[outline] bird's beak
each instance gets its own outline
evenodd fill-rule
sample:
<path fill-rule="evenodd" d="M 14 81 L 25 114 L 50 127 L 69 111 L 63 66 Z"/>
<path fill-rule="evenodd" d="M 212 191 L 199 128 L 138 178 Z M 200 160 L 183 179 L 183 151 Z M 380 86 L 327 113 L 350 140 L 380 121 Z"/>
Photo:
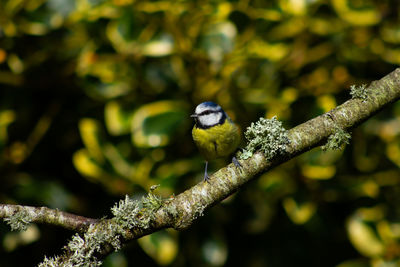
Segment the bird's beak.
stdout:
<path fill-rule="evenodd" d="M 198 116 L 197 114 L 193 114 L 191 115 L 190 116 L 190 117 L 195 118 L 199 117 Z"/>

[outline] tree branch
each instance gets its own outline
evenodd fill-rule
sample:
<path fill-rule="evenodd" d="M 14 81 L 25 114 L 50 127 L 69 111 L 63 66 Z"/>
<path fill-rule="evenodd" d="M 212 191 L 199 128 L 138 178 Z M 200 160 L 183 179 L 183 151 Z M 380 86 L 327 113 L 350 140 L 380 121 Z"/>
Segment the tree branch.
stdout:
<path fill-rule="evenodd" d="M 98 221 L 56 211 L 51 212 L 44 208 L 31 208 L 30 213 L 37 218 L 35 222 L 42 222 L 51 223 L 81 232 L 87 229 L 83 238 L 79 236 L 74 236 L 73 240 L 68 244 L 66 252 L 62 257 L 54 259 L 57 263 L 76 262 L 81 262 L 82 259 L 76 260 L 76 249 L 81 250 L 83 255 L 93 263 L 98 265 L 100 259 L 120 247 L 120 242 L 124 243 L 159 230 L 159 229 L 171 227 L 180 230 L 187 228 L 199 217 L 203 215 L 206 210 L 235 192 L 245 184 L 254 179 L 260 174 L 284 162 L 321 144 L 338 129 L 344 130 L 355 127 L 391 103 L 399 99 L 400 95 L 400 69 L 397 69 L 380 80 L 373 82 L 367 87 L 360 87 L 359 90 L 365 90 L 360 94 L 353 94 L 356 98 L 351 99 L 327 113 L 323 114 L 300 125 L 288 131 L 288 137 L 290 142 L 287 146 L 286 153 L 269 160 L 260 152 L 255 153 L 251 158 L 240 162 L 243 168 L 238 169 L 232 164 L 219 170 L 210 177 L 209 183 L 201 182 L 172 199 L 167 200 L 149 209 L 128 201 L 120 202 L 120 206 L 127 206 L 132 205 L 131 217 L 123 230 L 116 224 L 123 219 L 114 218 Z M 1 205 L 0 210 L 0 217 L 10 216 L 10 212 L 4 213 L 7 205 Z M 34 214 L 42 209 L 52 215 L 46 220 L 44 213 L 41 217 Z M 92 240 L 98 241 L 95 250 L 90 248 Z M 107 232 L 106 237 L 100 240 L 99 235 Z M 50 265 L 46 260 L 41 266 Z M 62 215 L 64 219 L 56 219 Z M 366 97 L 356 97 L 361 95 L 366 95 Z M 149 197 L 153 196 L 150 192 Z"/>
<path fill-rule="evenodd" d="M 58 210 L 52 209 L 45 207 L 36 207 L 16 205 L 12 205 L 0 204 L 0 218 L 4 218 L 10 225 L 12 229 L 20 230 L 24 230 L 27 224 L 32 223 L 40 223 L 49 224 L 62 227 L 71 230 L 78 232 L 85 232 L 91 223 L 92 224 L 98 222 L 98 219 L 87 218 Z"/>
<path fill-rule="evenodd" d="M 289 143 L 286 152 L 284 156 L 277 157 L 269 161 L 263 154 L 259 152 L 255 154 L 249 159 L 241 162 L 243 167 L 241 171 L 235 168 L 233 164 L 221 169 L 210 177 L 210 183 L 200 183 L 186 191 L 178 195 L 174 200 L 167 203 L 158 211 L 158 218 L 162 218 L 160 221 L 168 222 L 167 226 L 180 230 L 188 227 L 199 216 L 208 208 L 214 205 L 233 193 L 246 183 L 256 178 L 258 174 L 264 173 L 273 167 L 289 160 L 297 155 L 305 152 L 319 145 L 329 137 L 339 127 L 343 129 L 347 129 L 355 127 L 387 106 L 400 98 L 400 67 L 380 80 L 372 82 L 370 86 L 365 89 L 368 94 L 368 98 L 364 99 L 350 99 L 341 105 L 330 111 L 293 128 L 288 131 Z M 179 215 L 175 217 L 170 215 L 168 212 L 172 207 L 177 210 Z"/>

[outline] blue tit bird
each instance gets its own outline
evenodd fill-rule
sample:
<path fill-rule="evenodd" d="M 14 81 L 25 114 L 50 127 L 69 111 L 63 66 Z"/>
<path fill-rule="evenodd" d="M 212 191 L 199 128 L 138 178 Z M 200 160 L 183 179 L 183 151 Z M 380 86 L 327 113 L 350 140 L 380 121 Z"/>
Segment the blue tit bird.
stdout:
<path fill-rule="evenodd" d="M 235 152 L 240 142 L 241 138 L 240 128 L 233 122 L 220 106 L 213 102 L 204 102 L 196 106 L 195 113 L 190 116 L 195 119 L 195 124 L 192 130 L 192 134 L 194 141 L 200 152 L 204 157 L 206 161 L 204 177 L 204 181 L 208 181 L 209 177 L 207 171 L 208 161 L 229 156 Z M 234 156 L 232 160 L 236 167 L 242 167 Z"/>

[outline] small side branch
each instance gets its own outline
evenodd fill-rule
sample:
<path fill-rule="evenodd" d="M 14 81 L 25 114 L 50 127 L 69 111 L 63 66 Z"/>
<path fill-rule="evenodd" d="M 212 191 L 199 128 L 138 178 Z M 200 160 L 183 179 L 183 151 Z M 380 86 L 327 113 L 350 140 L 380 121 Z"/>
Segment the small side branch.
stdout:
<path fill-rule="evenodd" d="M 41 223 L 54 225 L 58 226 L 81 233 L 86 231 L 88 229 L 89 225 L 98 222 L 98 219 L 94 219 L 76 215 L 58 210 L 45 207 L 36 207 L 6 204 L 0 204 L 0 217 L 10 225 L 13 230 L 24 230 L 29 223 Z"/>

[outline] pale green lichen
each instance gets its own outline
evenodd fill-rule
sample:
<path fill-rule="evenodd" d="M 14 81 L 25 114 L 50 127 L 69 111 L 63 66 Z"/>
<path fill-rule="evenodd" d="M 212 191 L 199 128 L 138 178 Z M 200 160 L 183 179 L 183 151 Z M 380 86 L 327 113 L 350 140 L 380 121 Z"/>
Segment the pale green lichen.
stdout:
<path fill-rule="evenodd" d="M 12 231 L 24 231 L 26 230 L 28 225 L 32 222 L 33 219 L 29 212 L 25 209 L 22 208 L 17 212 L 11 216 L 9 217 L 4 218 L 4 221 L 9 225 L 10 225 Z"/>
<path fill-rule="evenodd" d="M 103 263 L 96 257 L 96 253 L 101 252 L 102 246 L 104 244 L 110 244 L 116 251 L 121 248 L 120 233 L 119 235 L 120 228 L 119 226 L 104 220 L 97 224 L 90 225 L 86 233 L 82 236 L 76 233 L 69 242 L 66 247 L 70 251 L 71 255 L 67 262 L 63 262 L 63 266 L 99 266 Z"/>
<path fill-rule="evenodd" d="M 94 257 L 93 259 L 93 254 L 96 250 L 96 246 L 93 247 L 92 244 L 91 240 L 86 240 L 86 235 L 83 239 L 79 234 L 75 234 L 69 242 L 67 246 L 68 249 L 73 253 L 71 257 L 69 258 L 69 262 L 75 266 L 98 266 L 101 264 Z"/>
<path fill-rule="evenodd" d="M 366 85 L 367 84 L 363 84 L 359 86 L 353 85 L 350 86 L 350 94 L 352 97 L 352 99 L 360 99 L 364 101 L 368 98 L 368 91 Z"/>
<path fill-rule="evenodd" d="M 127 196 L 122 200 L 115 204 L 111 210 L 114 216 L 111 220 L 102 220 L 98 223 L 90 225 L 87 231 L 84 235 L 75 234 L 66 247 L 70 254 L 68 261 L 57 264 L 59 260 L 56 258 L 46 258 L 39 266 L 43 267 L 48 266 L 100 266 L 101 262 L 96 255 L 101 252 L 104 245 L 111 245 L 116 250 L 121 249 L 121 239 L 127 232 L 126 230 L 138 227 L 145 229 L 150 227 L 149 223 L 154 217 L 154 212 L 161 206 L 163 202 L 161 198 L 151 193 L 157 187 L 152 187 L 148 195 L 142 198 L 141 201 L 131 199 Z"/>
<path fill-rule="evenodd" d="M 332 150 L 336 150 L 340 149 L 347 144 L 349 144 L 351 138 L 351 134 L 347 132 L 338 126 L 335 127 L 335 132 L 328 137 L 327 142 L 325 145 L 321 146 L 321 147 L 323 151 Z"/>
<path fill-rule="evenodd" d="M 165 205 L 164 208 L 167 214 L 168 214 L 173 218 L 174 218 L 178 217 L 179 213 L 179 212 L 176 205 L 174 205 L 170 203 L 168 204 L 170 205 Z M 170 200 L 174 199 L 172 198 L 174 197 L 170 198 Z M 169 200 L 166 201 L 169 202 Z"/>
<path fill-rule="evenodd" d="M 262 151 L 267 159 L 269 160 L 276 156 L 280 154 L 284 154 L 289 143 L 289 139 L 288 137 L 287 130 L 283 128 L 282 123 L 275 116 L 271 119 L 261 118 L 256 123 L 252 123 L 250 127 L 248 127 L 245 133 L 245 137 L 248 141 L 246 148 L 242 151 L 240 155 L 240 159 L 246 159 L 252 156 L 254 152 L 258 150 Z"/>
<path fill-rule="evenodd" d="M 153 195 L 153 191 L 159 187 L 159 185 L 153 185 L 150 189 L 150 191 L 147 196 L 142 199 L 143 207 L 146 211 L 148 213 L 153 213 L 160 208 L 163 202 L 163 200 L 158 196 L 154 194 Z"/>
<path fill-rule="evenodd" d="M 117 202 L 112 209 L 111 207 L 111 211 L 114 216 L 114 220 L 123 228 L 131 228 L 137 226 L 137 220 L 136 215 L 139 213 L 140 209 L 140 201 L 130 199 L 127 194 L 124 200 L 120 200 L 118 204 Z"/>
<path fill-rule="evenodd" d="M 52 257 L 48 258 L 45 256 L 44 260 L 37 266 L 40 267 L 61 267 L 59 266 L 67 267 L 71 267 L 73 266 L 72 264 L 66 265 L 68 264 L 62 264 L 59 257 Z"/>
<path fill-rule="evenodd" d="M 75 252 L 75 253 L 80 250 L 80 249 L 84 247 L 85 243 L 85 241 L 79 234 L 75 234 L 69 242 L 67 246 L 70 250 Z"/>
<path fill-rule="evenodd" d="M 195 204 L 194 211 L 192 219 L 195 220 L 198 218 L 203 216 L 204 214 L 205 206 L 199 203 L 200 204 L 196 205 Z"/>
<path fill-rule="evenodd" d="M 126 196 L 125 200 L 120 200 L 120 202 L 114 206 L 111 210 L 114 216 L 114 220 L 123 228 L 128 228 L 139 227 L 145 229 L 149 227 L 149 223 L 154 217 L 154 212 L 162 206 L 163 201 L 160 197 L 152 193 L 157 187 L 153 186 L 147 196 L 143 197 L 141 201 L 133 200 Z"/>

